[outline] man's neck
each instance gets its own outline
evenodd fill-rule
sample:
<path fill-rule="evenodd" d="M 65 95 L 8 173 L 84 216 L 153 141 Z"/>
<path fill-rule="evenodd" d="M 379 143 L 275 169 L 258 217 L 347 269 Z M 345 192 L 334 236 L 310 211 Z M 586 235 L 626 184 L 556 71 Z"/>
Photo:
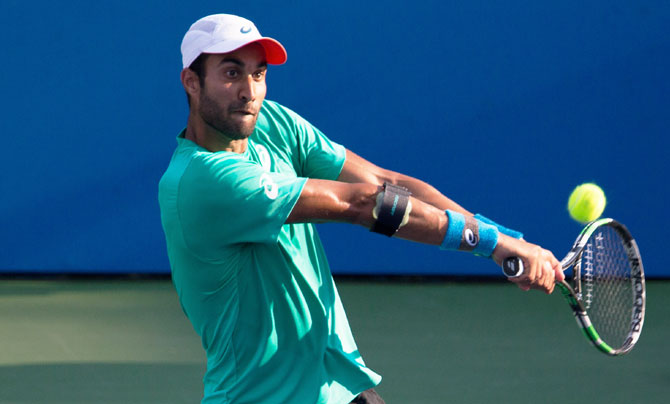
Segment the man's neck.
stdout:
<path fill-rule="evenodd" d="M 190 115 L 188 121 L 185 136 L 185 138 L 212 152 L 227 151 L 242 154 L 247 150 L 248 138 L 238 139 L 232 139 L 227 137 L 200 119 Z"/>

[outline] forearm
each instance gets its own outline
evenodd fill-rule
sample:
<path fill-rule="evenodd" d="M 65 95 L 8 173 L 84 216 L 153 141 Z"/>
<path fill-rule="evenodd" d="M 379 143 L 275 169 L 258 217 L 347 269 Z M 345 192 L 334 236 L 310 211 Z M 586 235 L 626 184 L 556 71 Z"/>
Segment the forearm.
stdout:
<path fill-rule="evenodd" d="M 410 200 L 412 204 L 409 221 L 396 232 L 395 237 L 427 244 L 436 245 L 440 245 L 444 238 L 448 225 L 448 221 L 444 211 L 439 209 L 432 205 L 424 202 L 422 200 L 412 197 Z"/>
<path fill-rule="evenodd" d="M 393 172 L 389 175 L 392 179 L 391 181 L 397 185 L 403 186 L 411 191 L 413 196 L 418 199 L 443 211 L 448 209 L 469 215 L 473 215 L 464 208 L 444 195 L 431 185 L 421 180 L 402 174 Z"/>
<path fill-rule="evenodd" d="M 287 223 L 311 222 L 344 222 L 359 225 L 369 229 L 373 226 L 376 220 L 373 215 L 374 208 L 377 203 L 377 195 L 382 191 L 382 187 L 364 183 L 350 184 L 341 182 L 309 179 L 306 184 L 299 199 L 288 218 Z M 408 223 L 400 228 L 394 236 L 405 239 L 426 244 L 439 245 L 444 237 L 447 226 L 447 218 L 443 211 L 414 197 L 410 199 L 412 206 Z"/>
<path fill-rule="evenodd" d="M 410 190 L 414 198 L 418 199 L 443 211 L 448 209 L 470 215 L 472 214 L 455 202 L 444 195 L 435 188 L 422 180 L 396 172 L 379 167 L 366 160 L 349 150 L 347 150 L 346 162 L 340 175 L 338 181 L 350 183 L 364 183 L 373 184 L 379 186 L 386 182 L 402 186 Z"/>

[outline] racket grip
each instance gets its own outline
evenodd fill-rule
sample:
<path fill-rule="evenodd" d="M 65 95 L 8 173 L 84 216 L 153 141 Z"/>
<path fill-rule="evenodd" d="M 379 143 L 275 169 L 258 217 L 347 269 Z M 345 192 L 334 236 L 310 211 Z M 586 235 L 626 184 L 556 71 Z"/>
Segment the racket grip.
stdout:
<path fill-rule="evenodd" d="M 524 264 L 522 259 L 518 257 L 508 257 L 503 260 L 502 265 L 502 269 L 504 274 L 509 278 L 515 278 L 521 276 L 524 272 Z"/>

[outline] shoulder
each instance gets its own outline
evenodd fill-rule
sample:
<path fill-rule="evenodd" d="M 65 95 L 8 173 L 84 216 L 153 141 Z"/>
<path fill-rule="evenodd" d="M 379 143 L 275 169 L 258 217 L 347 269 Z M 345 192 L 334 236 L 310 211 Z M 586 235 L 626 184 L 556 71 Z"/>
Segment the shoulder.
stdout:
<path fill-rule="evenodd" d="M 255 169 L 257 164 L 251 161 L 244 155 L 231 152 L 218 152 L 214 153 L 208 152 L 198 152 L 193 155 L 187 171 L 189 179 L 202 185 L 213 183 L 211 182 L 221 183 L 229 181 L 233 181 L 244 172 Z"/>
<path fill-rule="evenodd" d="M 210 189 L 230 188 L 242 178 L 257 175 L 259 164 L 249 159 L 249 152 L 242 154 L 230 152 L 211 152 L 185 139 L 178 139 L 179 144 L 161 181 L 163 187 L 173 188 L 175 192 L 182 196 L 194 193 L 199 194 L 206 192 Z"/>

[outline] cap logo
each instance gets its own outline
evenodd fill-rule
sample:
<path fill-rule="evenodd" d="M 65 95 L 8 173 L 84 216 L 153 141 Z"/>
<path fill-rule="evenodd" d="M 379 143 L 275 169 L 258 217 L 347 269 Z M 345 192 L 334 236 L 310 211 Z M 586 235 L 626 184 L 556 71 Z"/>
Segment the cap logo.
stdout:
<path fill-rule="evenodd" d="M 252 28 L 248 26 L 243 26 L 240 30 L 240 31 L 242 34 L 246 34 L 252 31 Z"/>

